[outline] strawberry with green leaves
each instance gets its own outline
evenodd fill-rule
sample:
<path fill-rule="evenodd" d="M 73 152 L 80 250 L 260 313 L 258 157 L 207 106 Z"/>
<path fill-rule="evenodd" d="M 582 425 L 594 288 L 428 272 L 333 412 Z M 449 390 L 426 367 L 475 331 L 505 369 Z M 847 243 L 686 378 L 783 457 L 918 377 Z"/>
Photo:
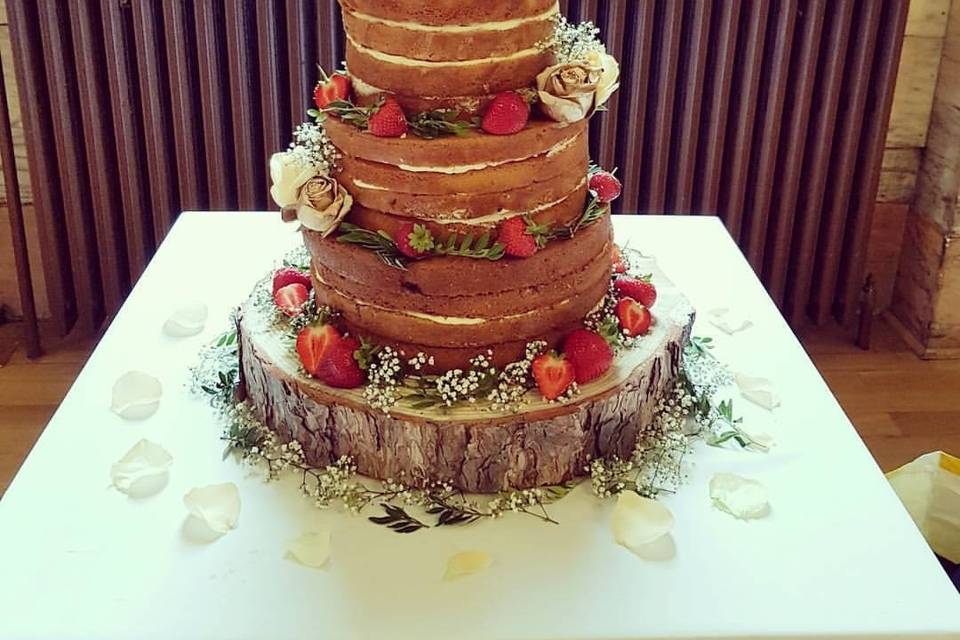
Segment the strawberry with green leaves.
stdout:
<path fill-rule="evenodd" d="M 407 257 L 415 259 L 424 257 L 432 252 L 436 244 L 433 236 L 430 230 L 424 225 L 411 222 L 405 222 L 399 228 L 394 236 L 394 241 L 399 252 Z"/>
<path fill-rule="evenodd" d="M 656 287 L 652 282 L 652 276 L 649 274 L 639 277 L 634 277 L 625 275 L 617 277 L 614 283 L 614 287 L 620 297 L 627 297 L 632 298 L 648 308 L 653 307 L 657 299 L 657 291 Z"/>
<path fill-rule="evenodd" d="M 504 246 L 504 253 L 509 256 L 524 258 L 533 256 L 546 245 L 550 228 L 546 225 L 539 225 L 527 216 L 518 216 L 507 220 L 500 224 L 497 233 L 497 241 Z"/>

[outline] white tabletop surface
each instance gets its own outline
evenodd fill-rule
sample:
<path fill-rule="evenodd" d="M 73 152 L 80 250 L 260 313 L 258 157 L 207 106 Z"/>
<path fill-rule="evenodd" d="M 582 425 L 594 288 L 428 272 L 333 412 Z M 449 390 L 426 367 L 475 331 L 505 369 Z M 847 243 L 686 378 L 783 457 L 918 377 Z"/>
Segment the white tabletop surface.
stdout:
<path fill-rule="evenodd" d="M 676 516 L 675 559 L 661 563 L 644 561 L 613 543 L 609 528 L 611 506 L 591 498 L 584 487 L 550 509 L 560 527 L 517 516 L 464 528 L 398 535 L 355 517 L 317 510 L 298 494 L 295 480 L 266 485 L 232 460 L 221 461 L 222 444 L 208 405 L 186 391 L 187 371 L 201 345 L 221 331 L 228 312 L 298 236 L 274 214 L 188 213 L 179 219 L 0 503 L 0 638 L 477 638 L 844 637 L 960 637 L 960 600 L 837 403 L 718 220 L 707 217 L 633 217 L 616 220 L 618 240 L 654 257 L 701 311 L 735 305 L 754 319 L 754 328 L 730 337 L 700 319 L 696 333 L 717 337 L 717 354 L 737 370 L 772 378 L 784 404 L 771 413 L 738 399 L 737 408 L 749 424 L 772 434 L 778 443 L 768 455 L 697 445 L 687 485 L 664 501 Z M 238 483 L 243 501 L 239 527 L 211 545 L 198 545 L 183 538 L 183 494 L 194 486 L 227 481 Z M 109 488 L 109 466 L 142 437 L 162 444 L 175 456 L 169 486 L 153 497 L 137 501 Z M 764 521 L 740 522 L 710 506 L 707 480 L 721 470 L 760 479 L 768 488 L 773 512 Z M 113 380 L 132 368 L 160 377 L 165 390 L 158 413 L 144 422 L 126 422 L 108 411 Z M 287 542 L 327 522 L 333 529 L 333 557 L 326 571 L 311 570 L 283 558 Z M 179 302 L 205 300 L 211 312 L 205 333 L 179 341 L 161 334 L 160 326 Z M 449 555 L 466 548 L 487 551 L 495 560 L 490 570 L 452 582 L 440 581 Z"/>

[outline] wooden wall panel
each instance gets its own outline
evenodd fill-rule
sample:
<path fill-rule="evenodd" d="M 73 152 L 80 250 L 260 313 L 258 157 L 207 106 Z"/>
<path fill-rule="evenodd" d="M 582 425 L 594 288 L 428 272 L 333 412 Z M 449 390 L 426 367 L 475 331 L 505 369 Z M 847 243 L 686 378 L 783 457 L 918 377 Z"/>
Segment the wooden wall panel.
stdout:
<path fill-rule="evenodd" d="M 872 201 L 876 193 L 896 69 L 905 27 L 907 0 L 561 0 L 571 20 L 595 20 L 611 50 L 622 62 L 622 87 L 606 113 L 591 124 L 593 156 L 606 166 L 617 166 L 626 188 L 615 209 L 624 213 L 694 213 L 720 216 L 793 323 L 848 318 L 863 270 Z M 78 320 L 90 331 L 116 307 L 181 209 L 263 209 L 269 207 L 267 157 L 290 143 L 292 127 L 304 119 L 320 64 L 329 72 L 342 64 L 344 39 L 338 5 L 331 0 L 83 0 L 66 3 L 8 0 L 34 183 L 45 185 L 36 200 L 51 309 L 64 331 Z M 943 20 L 936 7 L 910 14 L 916 37 L 928 37 Z M 64 95 L 79 108 L 61 109 Z"/>

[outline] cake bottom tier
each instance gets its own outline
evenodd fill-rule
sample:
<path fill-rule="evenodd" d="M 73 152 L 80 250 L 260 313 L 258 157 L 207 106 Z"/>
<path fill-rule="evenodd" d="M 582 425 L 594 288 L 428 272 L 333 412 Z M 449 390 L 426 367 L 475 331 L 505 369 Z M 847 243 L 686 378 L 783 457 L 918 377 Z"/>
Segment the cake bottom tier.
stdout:
<path fill-rule="evenodd" d="M 605 377 L 582 387 L 579 394 L 566 403 L 548 403 L 540 399 L 529 402 L 519 413 L 495 412 L 475 407 L 460 407 L 444 412 L 437 409 L 417 410 L 396 406 L 389 415 L 368 405 L 360 390 L 335 390 L 303 375 L 288 349 L 266 328 L 253 305 L 245 305 L 238 318 L 242 392 L 261 420 L 285 441 L 299 441 L 309 464 L 322 467 L 344 456 L 352 458 L 361 474 L 380 480 L 395 479 L 416 487 L 442 479 L 469 493 L 487 493 L 559 484 L 584 475 L 592 458 L 616 456 L 629 459 L 639 435 L 653 426 L 659 399 L 671 389 L 680 372 L 683 349 L 690 336 L 694 314 L 685 299 L 667 282 L 662 281 L 660 310 L 654 330 L 635 348 L 623 352 Z"/>

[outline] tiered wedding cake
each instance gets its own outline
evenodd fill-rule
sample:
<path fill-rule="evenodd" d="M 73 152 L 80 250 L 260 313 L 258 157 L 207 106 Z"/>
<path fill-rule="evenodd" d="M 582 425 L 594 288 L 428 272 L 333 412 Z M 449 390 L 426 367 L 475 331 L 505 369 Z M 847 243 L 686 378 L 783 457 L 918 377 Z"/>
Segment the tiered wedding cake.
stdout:
<path fill-rule="evenodd" d="M 272 194 L 288 219 L 299 219 L 309 257 L 294 259 L 258 286 L 240 314 L 242 389 L 262 420 L 285 439 L 299 440 L 310 463 L 321 465 L 348 455 L 365 475 L 415 484 L 443 480 L 467 491 L 488 492 L 560 483 L 582 474 L 592 457 L 629 456 L 639 435 L 650 425 L 658 400 L 672 386 L 693 316 L 688 304 L 647 258 L 621 254 L 613 242 L 609 208 L 621 191 L 615 175 L 589 164 L 588 124 L 617 88 L 619 67 L 588 26 L 572 26 L 560 17 L 556 0 L 340 0 L 346 32 L 347 70 L 323 78 L 316 89 L 312 120 L 298 128 L 292 148 L 271 158 Z"/>

